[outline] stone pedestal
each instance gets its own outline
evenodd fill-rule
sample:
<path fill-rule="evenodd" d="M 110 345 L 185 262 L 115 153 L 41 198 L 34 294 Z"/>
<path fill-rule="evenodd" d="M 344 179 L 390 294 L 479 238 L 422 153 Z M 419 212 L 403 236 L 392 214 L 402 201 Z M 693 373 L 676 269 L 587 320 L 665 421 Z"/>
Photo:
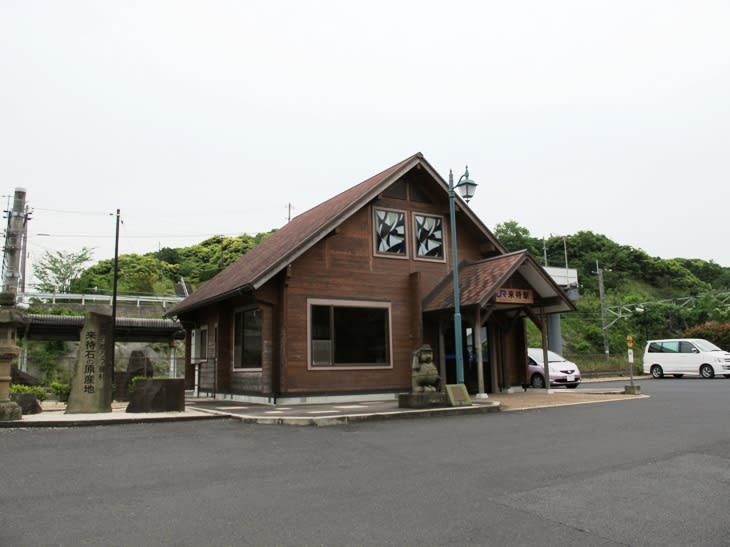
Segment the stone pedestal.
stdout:
<path fill-rule="evenodd" d="M 632 394 L 636 395 L 640 394 L 640 385 L 625 385 L 625 389 L 624 393 L 627 394 Z"/>
<path fill-rule="evenodd" d="M 0 309 L 0 420 L 19 420 L 23 417 L 21 407 L 16 403 L 10 400 L 9 387 L 11 379 L 11 362 L 18 356 L 19 352 L 16 341 L 16 328 L 25 322 L 25 315 L 13 307 L 6 309 Z"/>
<path fill-rule="evenodd" d="M 398 401 L 399 408 L 424 408 L 445 407 L 450 405 L 446 394 L 438 392 L 422 392 L 420 393 L 413 393 L 399 394 Z"/>
<path fill-rule="evenodd" d="M 111 312 L 88 312 L 86 316 L 80 339 L 79 354 L 70 386 L 70 392 L 66 410 L 66 414 L 111 412 L 112 392 L 112 353 L 114 349 L 112 345 L 112 325 Z"/>

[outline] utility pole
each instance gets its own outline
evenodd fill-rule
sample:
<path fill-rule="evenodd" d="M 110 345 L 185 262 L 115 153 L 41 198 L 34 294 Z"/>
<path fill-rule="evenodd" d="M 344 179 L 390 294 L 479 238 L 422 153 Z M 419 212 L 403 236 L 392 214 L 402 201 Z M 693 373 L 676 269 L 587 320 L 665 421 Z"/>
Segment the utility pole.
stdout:
<path fill-rule="evenodd" d="M 27 251 L 28 227 L 28 223 L 31 214 L 26 204 L 25 208 L 25 212 L 23 224 L 23 229 L 22 252 L 20 266 L 20 291 L 22 295 L 25 295 L 26 289 L 26 265 L 28 252 Z"/>
<path fill-rule="evenodd" d="M 115 338 L 116 324 L 117 302 L 118 272 L 119 233 L 120 221 L 120 209 L 116 209 L 116 216 L 115 244 L 114 261 L 113 282 L 112 301 L 111 336 L 111 381 L 114 382 L 115 368 Z"/>
<path fill-rule="evenodd" d="M 605 290 L 604 287 L 604 279 L 603 275 L 604 271 L 599 265 L 598 260 L 596 260 L 596 273 L 598 276 L 601 319 L 604 343 L 604 349 L 607 362 L 609 359 L 609 355 L 608 328 L 606 322 Z"/>
<path fill-rule="evenodd" d="M 0 305 L 14 306 L 16 302 L 20 275 L 19 265 L 21 256 L 24 252 L 23 241 L 24 225 L 26 218 L 26 191 L 22 188 L 16 188 L 14 197 L 12 210 L 8 210 L 8 224 L 5 243 L 4 254 L 5 269 L 3 273 L 2 292 L 0 298 Z"/>

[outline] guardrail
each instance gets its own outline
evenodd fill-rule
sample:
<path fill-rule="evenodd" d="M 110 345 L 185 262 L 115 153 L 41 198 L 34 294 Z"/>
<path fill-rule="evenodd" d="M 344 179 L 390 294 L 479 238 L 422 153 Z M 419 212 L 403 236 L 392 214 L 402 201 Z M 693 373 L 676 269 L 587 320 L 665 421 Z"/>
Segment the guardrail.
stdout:
<path fill-rule="evenodd" d="M 30 303 L 31 299 L 39 300 L 44 303 L 50 303 L 55 305 L 59 301 L 70 303 L 77 302 L 85 306 L 87 302 L 94 303 L 103 303 L 112 304 L 112 295 L 90 294 L 66 293 L 26 292 L 18 294 L 18 303 Z M 173 305 L 183 300 L 183 297 L 173 296 L 156 296 L 134 295 L 117 295 L 117 302 L 135 303 L 139 307 L 143 304 L 160 304 L 164 309 L 169 305 Z"/>

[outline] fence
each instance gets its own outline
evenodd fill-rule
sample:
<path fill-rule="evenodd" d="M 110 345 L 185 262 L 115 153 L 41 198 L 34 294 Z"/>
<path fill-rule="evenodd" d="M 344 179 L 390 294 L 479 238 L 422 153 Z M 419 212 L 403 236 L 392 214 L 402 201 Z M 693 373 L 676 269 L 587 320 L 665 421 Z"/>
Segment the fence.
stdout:
<path fill-rule="evenodd" d="M 630 371 L 627 353 L 623 353 L 609 354 L 608 360 L 605 354 L 563 354 L 565 358 L 577 364 L 581 371 L 583 377 L 620 376 L 630 376 Z M 633 375 L 639 375 L 643 374 L 642 367 L 642 359 L 643 355 L 635 350 L 634 354 Z"/>

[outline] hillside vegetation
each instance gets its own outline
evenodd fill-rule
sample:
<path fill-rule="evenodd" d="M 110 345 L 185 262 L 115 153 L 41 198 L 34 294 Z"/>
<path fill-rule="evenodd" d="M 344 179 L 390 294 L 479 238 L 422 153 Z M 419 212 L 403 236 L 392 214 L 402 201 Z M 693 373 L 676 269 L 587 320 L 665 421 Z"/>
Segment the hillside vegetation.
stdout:
<path fill-rule="evenodd" d="M 510 251 L 526 249 L 543 265 L 564 267 L 567 253 L 568 267 L 577 269 L 580 286 L 577 312 L 562 315 L 562 334 L 567 354 L 604 354 L 598 268 L 603 270 L 607 328 L 610 352 L 624 354 L 626 347 L 626 335 L 632 335 L 640 348 L 646 339 L 692 334 L 707 338 L 726 349 L 730 347 L 730 269 L 708 261 L 690 258 L 663 259 L 650 256 L 642 250 L 615 243 L 605 236 L 586 231 L 563 237 L 533 238 L 527 229 L 512 220 L 496 226 L 494 233 Z M 128 254 L 119 256 L 119 294 L 173 295 L 182 279 L 193 290 L 232 263 L 273 232 L 259 234 L 231 237 L 215 236 L 195 245 L 182 248 L 165 248 L 144 255 Z M 73 292 L 111 292 L 113 276 L 113 260 L 103 260 L 84 270 L 70 283 Z M 539 336 L 534 328 L 529 333 L 531 345 L 539 344 Z"/>
<path fill-rule="evenodd" d="M 180 282 L 185 282 L 192 291 L 231 264 L 273 232 L 251 235 L 245 234 L 238 236 L 214 236 L 198 244 L 181 248 L 163 248 L 158 251 L 144 254 L 125 254 L 119 256 L 118 294 L 151 295 L 174 295 Z M 97 292 L 110 293 L 113 283 L 114 264 L 113 259 L 103 260 L 84 270 L 80 274 L 71 284 L 72 292 L 89 293 Z"/>
<path fill-rule="evenodd" d="M 604 353 L 598 268 L 603 270 L 607 328 L 610 352 L 624 354 L 626 349 L 626 336 L 633 336 L 636 348 L 641 348 L 647 339 L 680 336 L 704 337 L 726 349 L 730 347 L 730 269 L 704 260 L 688 258 L 663 259 L 650 256 L 642 250 L 616 243 L 603 235 L 582 231 L 570 236 L 542 239 L 532 237 L 527 229 L 512 221 L 497 225 L 494 233 L 510 251 L 526 249 L 543 265 L 564 267 L 567 250 L 568 267 L 577 269 L 580 288 L 577 312 L 562 315 L 561 330 L 567 354 Z M 530 334 L 530 345 L 540 344 L 534 329 Z"/>

